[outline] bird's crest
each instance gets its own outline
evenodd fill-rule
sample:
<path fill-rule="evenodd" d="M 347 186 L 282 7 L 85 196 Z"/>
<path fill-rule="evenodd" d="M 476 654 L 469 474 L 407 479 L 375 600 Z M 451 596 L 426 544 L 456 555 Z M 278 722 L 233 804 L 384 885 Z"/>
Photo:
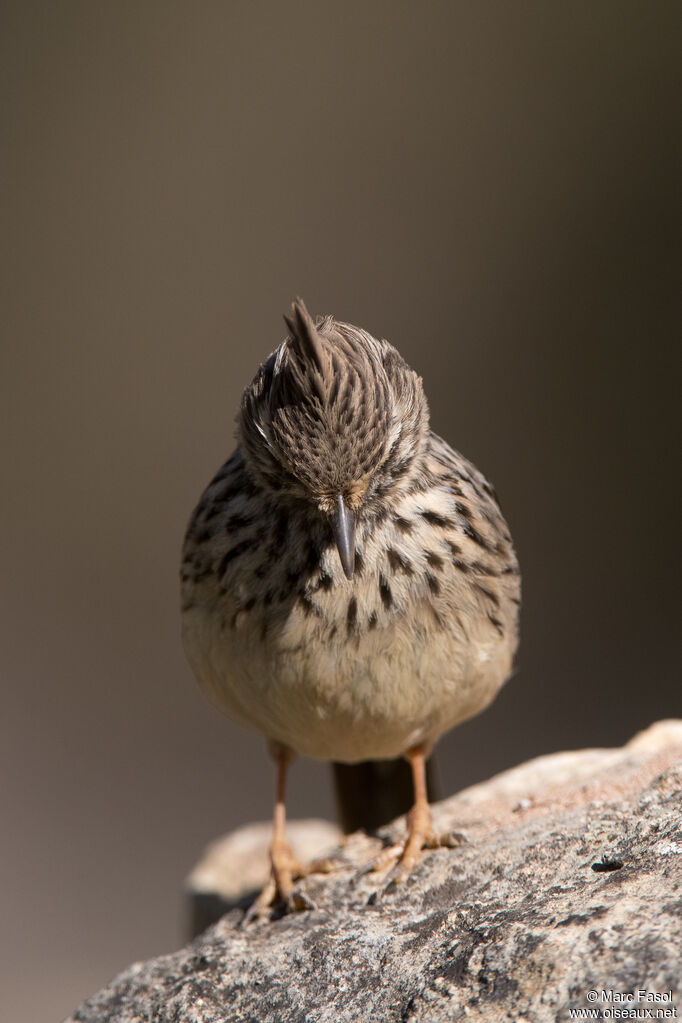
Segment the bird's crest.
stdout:
<path fill-rule="evenodd" d="M 388 467 L 412 465 L 428 429 L 428 411 L 419 379 L 387 342 L 379 342 L 366 332 L 328 316 L 313 319 L 299 297 L 284 318 L 290 334 L 262 366 L 253 382 L 244 392 L 240 417 L 240 438 L 251 466 L 280 496 L 285 485 L 298 494 L 314 495 L 321 507 L 332 507 L 341 493 L 352 511 L 360 504 L 375 473 L 389 456 Z"/>
<path fill-rule="evenodd" d="M 293 357 L 291 368 L 298 379 L 299 385 L 306 381 L 323 404 L 327 400 L 330 384 L 331 362 L 330 355 L 324 344 L 316 323 L 312 319 L 302 299 L 297 297 L 292 304 L 290 315 L 283 316 L 291 335 L 289 350 Z"/>

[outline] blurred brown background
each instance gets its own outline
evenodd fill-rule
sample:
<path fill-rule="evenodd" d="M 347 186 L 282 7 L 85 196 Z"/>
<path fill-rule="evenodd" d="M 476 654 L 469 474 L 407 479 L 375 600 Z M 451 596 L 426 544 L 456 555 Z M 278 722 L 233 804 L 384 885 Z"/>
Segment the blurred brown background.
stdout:
<path fill-rule="evenodd" d="M 331 312 L 391 340 L 424 377 L 435 427 L 494 480 L 518 545 L 525 580 L 521 669 L 490 711 L 446 737 L 438 751 L 442 787 L 448 792 L 534 755 L 566 747 L 618 744 L 657 718 L 681 713 L 677 619 L 679 505 L 673 358 L 678 346 L 680 6 L 674 3 L 257 3 L 24 3 L 1 5 L 3 270 L 2 413 L 2 744 L 3 1014 L 14 1023 L 58 1019 L 130 961 L 173 949 L 183 941 L 181 882 L 207 840 L 241 823 L 269 816 L 273 781 L 262 740 L 219 718 L 198 692 L 180 650 L 177 559 L 186 520 L 205 482 L 229 452 L 240 390 L 286 332 L 280 315 L 299 292 L 314 312 Z M 293 771 L 290 806 L 293 815 L 333 813 L 328 767 L 303 761 Z"/>

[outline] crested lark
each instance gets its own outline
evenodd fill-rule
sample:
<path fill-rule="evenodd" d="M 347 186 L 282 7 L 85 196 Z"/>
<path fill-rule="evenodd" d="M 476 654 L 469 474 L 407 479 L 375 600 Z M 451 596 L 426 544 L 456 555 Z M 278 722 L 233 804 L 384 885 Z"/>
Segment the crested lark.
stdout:
<path fill-rule="evenodd" d="M 285 841 L 285 770 L 293 754 L 348 763 L 405 756 L 412 764 L 415 796 L 396 879 L 406 876 L 424 849 L 443 841 L 433 833 L 424 777 L 425 759 L 442 733 L 487 707 L 509 675 L 517 643 L 520 578 L 512 541 L 492 488 L 476 468 L 431 431 L 422 382 L 390 344 L 329 316 L 314 322 L 299 299 L 286 319 L 290 335 L 268 358 L 244 393 L 237 419 L 238 447 L 205 491 L 187 529 L 182 570 L 183 636 L 186 653 L 203 691 L 229 716 L 264 733 L 279 767 L 271 854 L 272 878 L 255 906 L 260 911 L 278 895 L 295 906 L 293 880 L 302 873 Z"/>

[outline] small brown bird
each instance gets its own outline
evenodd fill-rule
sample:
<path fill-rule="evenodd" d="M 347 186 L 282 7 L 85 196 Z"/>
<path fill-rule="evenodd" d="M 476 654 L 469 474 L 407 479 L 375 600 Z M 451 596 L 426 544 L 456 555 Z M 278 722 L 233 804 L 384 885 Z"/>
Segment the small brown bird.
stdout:
<path fill-rule="evenodd" d="M 294 754 L 346 763 L 406 756 L 411 763 L 415 796 L 406 841 L 398 851 L 397 881 L 408 874 L 424 849 L 448 842 L 433 832 L 425 782 L 425 761 L 441 734 L 488 706 L 510 673 L 517 644 L 520 576 L 512 541 L 492 488 L 479 471 L 431 431 L 422 382 L 390 344 L 329 316 L 314 322 L 300 299 L 285 318 L 290 334 L 264 363 L 244 393 L 237 419 L 238 447 L 205 491 L 187 529 L 182 567 L 183 639 L 188 659 L 204 692 L 229 716 L 262 732 L 279 767 L 271 854 L 272 878 L 255 906 L 260 912 L 278 896 L 295 906 L 294 879 L 305 872 L 294 860 L 285 838 L 285 782 L 287 765 Z"/>

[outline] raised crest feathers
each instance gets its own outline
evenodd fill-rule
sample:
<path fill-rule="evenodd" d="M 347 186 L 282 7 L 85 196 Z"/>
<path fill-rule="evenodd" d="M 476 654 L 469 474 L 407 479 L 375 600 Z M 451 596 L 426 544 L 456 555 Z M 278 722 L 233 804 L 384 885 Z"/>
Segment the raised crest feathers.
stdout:
<path fill-rule="evenodd" d="M 326 351 L 319 332 L 302 299 L 298 296 L 292 304 L 290 315 L 283 316 L 291 335 L 290 348 L 297 357 L 297 361 L 302 369 L 307 370 L 320 399 L 324 401 L 328 390 L 330 369 L 330 356 Z"/>
<path fill-rule="evenodd" d="M 324 373 L 326 360 L 322 343 L 317 328 L 302 299 L 298 296 L 292 304 L 290 316 L 284 315 L 285 321 L 292 335 L 292 340 L 300 355 L 305 359 L 311 360 L 319 371 Z"/>

